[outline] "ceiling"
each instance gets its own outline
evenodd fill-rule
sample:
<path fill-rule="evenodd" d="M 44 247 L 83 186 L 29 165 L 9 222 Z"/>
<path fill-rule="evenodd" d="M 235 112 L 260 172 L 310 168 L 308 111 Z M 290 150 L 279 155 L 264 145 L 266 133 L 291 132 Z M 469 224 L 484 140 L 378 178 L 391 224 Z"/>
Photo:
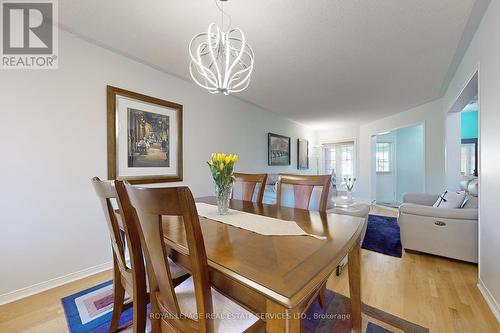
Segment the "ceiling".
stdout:
<path fill-rule="evenodd" d="M 315 128 L 337 127 L 364 123 L 403 111 L 440 97 L 450 72 L 460 59 L 477 26 L 470 19 L 478 16 L 477 0 L 318 0 L 314 1 L 280 0 L 229 0 L 224 7 L 232 17 L 232 26 L 242 28 L 255 53 L 255 65 L 251 84 L 247 90 L 235 96 L 296 121 Z M 67 30 L 174 75 L 188 79 L 188 43 L 195 34 L 206 30 L 210 22 L 220 22 L 220 17 L 213 0 L 59 0 L 60 24 Z"/>

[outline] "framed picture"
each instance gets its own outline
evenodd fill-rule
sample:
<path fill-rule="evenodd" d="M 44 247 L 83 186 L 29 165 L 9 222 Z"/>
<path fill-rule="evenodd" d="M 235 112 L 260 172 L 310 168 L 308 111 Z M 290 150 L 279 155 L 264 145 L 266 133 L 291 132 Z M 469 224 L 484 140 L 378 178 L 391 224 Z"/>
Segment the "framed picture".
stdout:
<path fill-rule="evenodd" d="M 182 181 L 183 177 L 182 171 L 183 167 L 182 159 L 183 155 L 182 144 L 182 105 L 118 88 L 107 85 L 107 128 L 108 146 L 108 179 L 128 180 L 132 183 L 146 183 Z"/>
<path fill-rule="evenodd" d="M 272 166 L 287 165 L 291 165 L 290 149 L 291 141 L 290 137 L 283 136 L 278 134 L 268 133 L 268 165 Z"/>
<path fill-rule="evenodd" d="M 297 168 L 300 169 L 308 169 L 309 167 L 309 161 L 308 154 L 309 156 L 308 145 L 308 141 L 303 139 L 298 139 L 297 142 Z"/>

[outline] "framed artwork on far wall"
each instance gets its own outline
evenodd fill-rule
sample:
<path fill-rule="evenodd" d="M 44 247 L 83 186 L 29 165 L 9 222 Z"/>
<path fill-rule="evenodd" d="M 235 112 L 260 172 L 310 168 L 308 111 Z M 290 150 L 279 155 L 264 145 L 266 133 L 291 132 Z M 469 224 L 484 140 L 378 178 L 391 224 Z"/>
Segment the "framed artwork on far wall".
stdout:
<path fill-rule="evenodd" d="M 303 139 L 298 139 L 297 142 L 297 168 L 300 169 L 308 169 L 309 167 L 309 159 L 308 154 L 309 156 L 308 145 L 308 141 Z"/>
<path fill-rule="evenodd" d="M 110 86 L 107 86 L 107 116 L 108 180 L 127 180 L 132 183 L 147 183 L 183 181 L 182 118 L 182 105 L 153 97 Z"/>
<path fill-rule="evenodd" d="M 268 165 L 272 166 L 289 165 L 291 164 L 291 152 L 290 148 L 291 144 L 291 138 L 286 136 L 270 133 L 268 133 Z"/>

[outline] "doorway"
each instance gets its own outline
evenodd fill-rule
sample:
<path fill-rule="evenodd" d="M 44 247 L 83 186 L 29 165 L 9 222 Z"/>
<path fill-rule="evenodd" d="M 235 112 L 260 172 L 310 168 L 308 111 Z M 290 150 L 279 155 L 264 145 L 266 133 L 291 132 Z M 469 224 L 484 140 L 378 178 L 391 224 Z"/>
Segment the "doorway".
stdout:
<path fill-rule="evenodd" d="M 406 192 L 424 192 L 424 181 L 425 177 L 424 160 L 424 124 L 420 123 L 415 125 L 405 127 L 377 134 L 372 139 L 372 164 L 373 176 L 375 180 L 374 189 L 376 204 L 392 207 L 399 207 L 403 200 L 403 194 Z"/>
<path fill-rule="evenodd" d="M 446 121 L 446 166 L 447 190 L 459 190 L 461 180 L 478 177 L 479 173 L 479 129 L 478 120 L 479 116 L 478 97 L 478 73 L 476 72 L 469 81 L 447 114 Z"/>

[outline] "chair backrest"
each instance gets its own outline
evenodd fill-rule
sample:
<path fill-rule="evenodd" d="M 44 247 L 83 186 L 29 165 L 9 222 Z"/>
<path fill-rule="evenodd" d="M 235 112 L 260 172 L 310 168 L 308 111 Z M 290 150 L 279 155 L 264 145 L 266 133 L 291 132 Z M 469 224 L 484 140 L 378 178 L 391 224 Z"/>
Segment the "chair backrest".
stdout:
<path fill-rule="evenodd" d="M 262 203 L 265 188 L 267 180 L 267 174 L 254 174 L 238 173 L 234 173 L 235 181 L 232 194 L 234 198 L 246 201 L 255 201 L 258 203 Z"/>
<path fill-rule="evenodd" d="M 145 269 L 139 234 L 138 227 L 134 218 L 134 210 L 126 193 L 118 194 L 116 186 L 122 183 L 119 181 L 102 181 L 95 176 L 92 181 L 95 190 L 102 204 L 111 238 L 115 265 L 115 269 L 119 269 L 120 273 L 126 282 L 125 287 L 128 293 L 132 293 L 133 284 L 136 284 L 136 288 L 141 292 L 146 292 L 145 273 Z M 130 268 L 127 263 L 127 259 L 130 259 Z M 127 251 L 129 258 L 126 258 Z M 114 210 L 118 207 L 118 212 Z M 116 206 L 112 202 L 116 202 Z"/>
<path fill-rule="evenodd" d="M 196 322 L 182 316 L 180 310 L 172 279 L 166 254 L 167 247 L 164 241 L 163 232 L 164 223 L 170 223 L 182 221 L 184 225 L 189 253 L 192 277 L 194 282 L 197 314 L 209 314 L 213 313 L 213 309 L 207 259 L 197 211 L 191 192 L 188 187 L 152 188 L 136 187 L 125 182 L 125 187 L 132 205 L 135 209 L 138 223 L 142 232 L 142 244 L 147 266 L 150 289 L 151 301 L 158 305 L 158 309 L 167 316 L 161 316 L 180 332 L 189 331 L 194 324 L 199 332 L 213 332 L 213 321 L 206 316 L 200 315 Z"/>
<path fill-rule="evenodd" d="M 318 176 L 314 175 L 293 175 L 281 174 L 277 184 L 277 206 L 290 206 L 295 208 L 308 209 L 313 205 L 319 212 L 325 212 L 328 207 L 330 184 L 330 175 L 322 175 Z M 314 196 L 315 203 L 311 202 L 311 198 L 315 187 L 321 187 L 320 194 L 319 196 Z M 293 201 L 290 203 L 284 203 L 285 199 L 288 201 Z M 293 195 L 293 199 L 289 198 Z"/>

